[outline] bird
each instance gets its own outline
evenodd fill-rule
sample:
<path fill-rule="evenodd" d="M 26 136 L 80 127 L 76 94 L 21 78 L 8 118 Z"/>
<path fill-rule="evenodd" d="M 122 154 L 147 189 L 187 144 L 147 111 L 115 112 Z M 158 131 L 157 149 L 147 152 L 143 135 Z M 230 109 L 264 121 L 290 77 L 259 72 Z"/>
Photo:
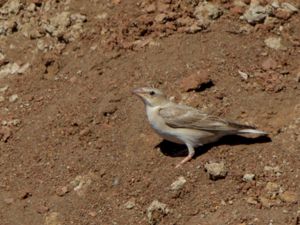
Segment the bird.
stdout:
<path fill-rule="evenodd" d="M 158 134 L 165 140 L 179 144 L 185 144 L 188 150 L 188 154 L 176 167 L 176 169 L 192 159 L 195 153 L 195 148 L 202 146 L 202 145 L 214 142 L 227 135 L 251 134 L 262 135 L 267 135 L 267 132 L 259 130 L 252 126 L 246 125 L 220 118 L 216 116 L 205 113 L 200 110 L 184 104 L 178 104 L 168 99 L 166 95 L 159 89 L 148 87 L 141 87 L 133 90 L 134 94 L 141 98 L 145 105 L 147 117 L 151 126 L 157 134 Z"/>

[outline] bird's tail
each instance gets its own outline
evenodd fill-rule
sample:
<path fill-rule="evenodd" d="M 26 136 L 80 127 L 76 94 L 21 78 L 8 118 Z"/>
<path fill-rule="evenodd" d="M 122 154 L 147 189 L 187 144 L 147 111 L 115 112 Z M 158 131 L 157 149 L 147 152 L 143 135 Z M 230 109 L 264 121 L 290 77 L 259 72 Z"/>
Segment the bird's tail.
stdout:
<path fill-rule="evenodd" d="M 240 134 L 252 134 L 263 135 L 267 135 L 268 133 L 264 131 L 253 129 L 242 129 L 237 132 Z"/>

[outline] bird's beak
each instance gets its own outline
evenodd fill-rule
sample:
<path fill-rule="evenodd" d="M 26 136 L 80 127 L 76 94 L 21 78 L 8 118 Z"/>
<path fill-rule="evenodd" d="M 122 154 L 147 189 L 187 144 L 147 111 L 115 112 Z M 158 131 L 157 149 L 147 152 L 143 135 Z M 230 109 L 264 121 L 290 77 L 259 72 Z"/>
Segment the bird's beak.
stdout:
<path fill-rule="evenodd" d="M 142 89 L 144 88 L 137 88 L 133 90 L 132 89 L 132 93 L 136 94 L 136 95 L 140 96 L 146 92 Z"/>

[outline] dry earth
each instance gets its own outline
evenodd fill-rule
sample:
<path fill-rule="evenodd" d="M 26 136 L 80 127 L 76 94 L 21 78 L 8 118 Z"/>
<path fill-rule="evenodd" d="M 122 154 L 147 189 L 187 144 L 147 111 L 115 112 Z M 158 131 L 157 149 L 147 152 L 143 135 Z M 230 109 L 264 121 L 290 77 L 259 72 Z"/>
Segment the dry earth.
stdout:
<path fill-rule="evenodd" d="M 86 1 L 72 0 L 0 0 L 0 106 L 0 225 L 50 225 L 79 224 L 84 225 L 115 224 L 242 225 L 299 225 L 300 162 L 300 17 L 298 0 L 217 0 L 205 2 L 197 0 L 90 0 Z M 176 100 L 225 118 L 256 125 L 260 129 L 268 131 L 270 139 L 262 138 L 229 137 L 217 143 L 198 149 L 196 157 L 180 169 L 174 168 L 186 153 L 185 148 L 164 142 L 151 129 L 146 119 L 142 102 L 131 94 L 131 89 L 141 86 L 154 86 L 162 89 Z M 224 163 L 223 179 L 211 180 L 204 166 L 209 162 Z"/>

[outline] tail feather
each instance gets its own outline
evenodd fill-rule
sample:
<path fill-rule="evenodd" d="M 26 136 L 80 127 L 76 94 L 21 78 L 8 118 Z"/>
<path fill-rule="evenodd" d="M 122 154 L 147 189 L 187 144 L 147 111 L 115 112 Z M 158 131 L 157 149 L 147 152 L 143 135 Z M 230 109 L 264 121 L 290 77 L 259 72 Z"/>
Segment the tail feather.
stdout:
<path fill-rule="evenodd" d="M 264 131 L 253 129 L 242 129 L 238 131 L 238 133 L 243 134 L 254 134 L 263 135 L 267 135 L 268 133 Z"/>

